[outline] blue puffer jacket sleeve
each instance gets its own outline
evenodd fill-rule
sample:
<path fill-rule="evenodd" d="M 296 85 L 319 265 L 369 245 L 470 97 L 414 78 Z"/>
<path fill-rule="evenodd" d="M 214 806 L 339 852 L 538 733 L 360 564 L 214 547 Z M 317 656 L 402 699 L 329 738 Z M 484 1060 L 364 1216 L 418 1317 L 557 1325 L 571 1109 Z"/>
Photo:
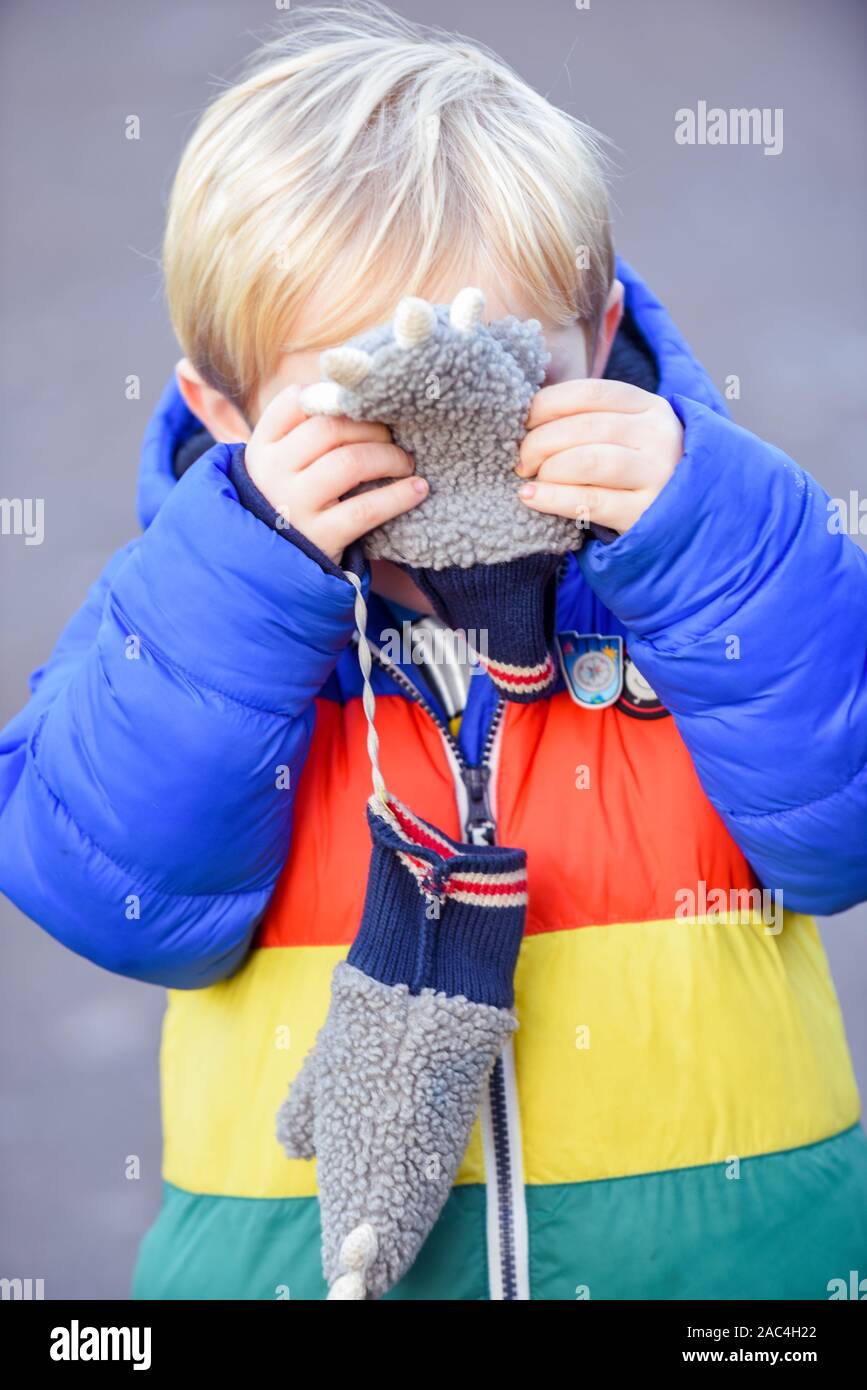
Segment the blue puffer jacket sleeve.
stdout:
<path fill-rule="evenodd" d="M 867 897 L 867 558 L 849 538 L 829 530 L 828 498 L 816 481 L 783 454 L 697 401 L 675 394 L 671 401 L 685 428 L 685 453 L 670 482 L 634 527 L 608 546 L 592 541 L 578 558 L 583 574 L 605 604 L 626 625 L 631 656 L 675 718 L 706 791 L 765 886 L 782 891 L 788 908 L 825 913 L 841 910 Z"/>
<path fill-rule="evenodd" d="M 0 737 L 0 887 L 24 911 L 70 948 L 112 971 L 175 987 L 199 987 L 232 972 L 242 958 L 285 859 L 291 832 L 293 796 L 314 723 L 313 701 L 352 634 L 354 589 L 244 509 L 229 479 L 233 448 L 217 445 L 175 485 L 144 535 L 115 557 L 62 637 L 48 665 L 34 677 L 31 701 Z"/>

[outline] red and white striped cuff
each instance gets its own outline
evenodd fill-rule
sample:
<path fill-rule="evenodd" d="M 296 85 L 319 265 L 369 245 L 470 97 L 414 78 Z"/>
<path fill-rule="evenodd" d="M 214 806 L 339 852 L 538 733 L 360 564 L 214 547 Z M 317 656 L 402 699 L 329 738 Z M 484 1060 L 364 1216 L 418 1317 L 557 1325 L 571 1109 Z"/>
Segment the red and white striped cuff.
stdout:
<path fill-rule="evenodd" d="M 525 867 L 511 870 L 486 869 L 479 861 L 484 859 L 484 847 L 459 845 L 416 816 L 395 798 L 390 796 L 387 809 L 375 795 L 369 802 L 372 811 L 390 824 L 392 828 L 408 846 L 418 846 L 434 852 L 447 864 L 456 858 L 459 862 L 444 875 L 438 891 L 445 897 L 471 906 L 507 908 L 525 907 L 527 903 L 527 880 Z M 419 857 L 408 851 L 397 851 L 397 857 L 413 876 L 422 892 L 427 894 L 433 891 L 433 866 L 428 859 Z M 466 869 L 462 869 L 460 860 L 468 861 Z M 495 858 L 501 860 L 503 852 L 501 848 Z"/>
<path fill-rule="evenodd" d="M 540 694 L 553 683 L 557 671 L 550 652 L 543 663 L 529 667 L 496 662 L 478 655 L 479 661 L 496 687 L 511 699 L 526 698 Z"/>

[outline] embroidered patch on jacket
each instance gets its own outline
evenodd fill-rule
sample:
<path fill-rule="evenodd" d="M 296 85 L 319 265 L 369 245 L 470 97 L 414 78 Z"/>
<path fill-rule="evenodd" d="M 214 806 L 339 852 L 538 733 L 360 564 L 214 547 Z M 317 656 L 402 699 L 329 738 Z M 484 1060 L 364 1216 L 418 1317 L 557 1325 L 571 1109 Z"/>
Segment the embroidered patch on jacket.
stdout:
<path fill-rule="evenodd" d="M 602 709 L 613 705 L 620 697 L 623 684 L 623 639 L 618 635 L 584 634 L 568 631 L 557 634 L 556 643 L 560 665 L 569 694 L 575 703 L 587 708 Z"/>
<path fill-rule="evenodd" d="M 658 719 L 670 716 L 670 712 L 663 705 L 656 693 L 640 672 L 627 652 L 625 656 L 623 686 L 621 694 L 617 701 L 617 708 L 626 714 L 639 719 Z"/>

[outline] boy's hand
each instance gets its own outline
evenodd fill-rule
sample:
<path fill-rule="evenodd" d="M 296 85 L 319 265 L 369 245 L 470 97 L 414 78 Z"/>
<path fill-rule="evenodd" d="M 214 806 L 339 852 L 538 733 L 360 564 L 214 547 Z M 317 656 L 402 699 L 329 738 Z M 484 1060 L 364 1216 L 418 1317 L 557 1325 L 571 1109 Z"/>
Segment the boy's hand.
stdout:
<path fill-rule="evenodd" d="M 388 428 L 381 424 L 353 421 L 346 417 L 308 416 L 298 402 L 299 388 L 291 386 L 280 392 L 267 406 L 255 428 L 244 453 L 247 472 L 258 489 L 289 526 L 295 527 L 338 565 L 347 546 L 377 526 L 414 507 L 427 495 L 428 483 L 414 476 L 414 460 L 392 441 Z M 342 501 L 346 494 L 364 482 L 388 478 L 396 480 Z"/>
<path fill-rule="evenodd" d="M 576 520 L 585 527 L 590 521 L 622 533 L 629 529 L 662 491 L 683 453 L 683 427 L 669 404 L 660 397 L 628 384 L 605 379 L 582 379 L 560 383 L 541 389 L 533 399 L 516 471 L 521 478 L 533 479 L 518 490 L 520 498 L 531 509 Z"/>

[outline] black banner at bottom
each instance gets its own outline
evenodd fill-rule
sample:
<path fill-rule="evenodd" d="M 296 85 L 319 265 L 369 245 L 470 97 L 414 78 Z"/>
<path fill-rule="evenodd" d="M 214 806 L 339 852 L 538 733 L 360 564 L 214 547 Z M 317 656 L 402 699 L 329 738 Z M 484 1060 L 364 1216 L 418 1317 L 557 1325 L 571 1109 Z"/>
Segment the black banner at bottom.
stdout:
<path fill-rule="evenodd" d="M 5 1364 L 52 1375 L 97 1374 L 100 1369 L 143 1374 L 187 1372 L 266 1372 L 274 1362 L 291 1376 L 296 1355 L 306 1364 L 315 1348 L 330 1353 L 335 1344 L 320 1337 L 343 1326 L 326 1310 L 324 1324 L 310 1323 L 309 1304 L 286 1302 L 187 1303 L 6 1301 L 1 1308 Z M 573 1305 L 567 1321 L 544 1322 L 545 1332 L 581 1338 L 571 1346 L 583 1367 L 592 1357 L 611 1369 L 665 1371 L 676 1366 L 804 1365 L 832 1371 L 856 1361 L 865 1330 L 857 1311 L 843 1303 L 865 1301 L 856 1287 L 856 1297 L 825 1302 L 771 1303 L 580 1302 Z M 384 1335 L 400 1335 L 404 1325 L 390 1323 L 390 1299 L 384 1325 L 364 1321 L 380 1315 L 364 1313 L 354 1335 L 376 1332 L 370 1351 L 385 1352 Z M 441 1324 L 435 1339 L 443 1352 Z"/>

